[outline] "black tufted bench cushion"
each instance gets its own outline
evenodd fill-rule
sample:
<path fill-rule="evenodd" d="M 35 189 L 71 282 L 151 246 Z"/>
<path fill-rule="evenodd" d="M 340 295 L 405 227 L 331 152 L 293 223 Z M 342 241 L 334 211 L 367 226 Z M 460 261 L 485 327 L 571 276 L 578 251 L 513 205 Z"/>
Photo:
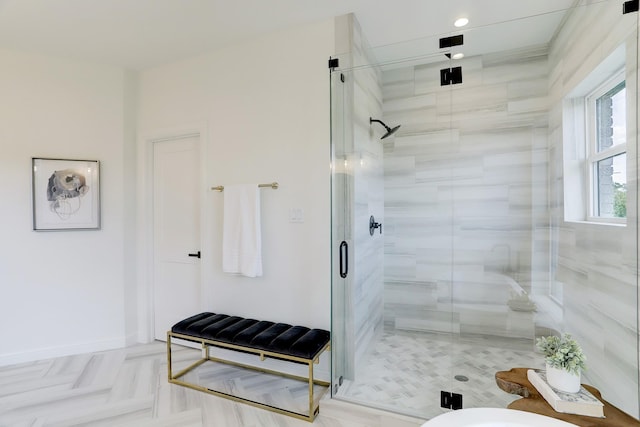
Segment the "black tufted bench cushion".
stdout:
<path fill-rule="evenodd" d="M 314 384 L 329 388 L 329 382 L 314 379 L 313 365 L 318 363 L 321 354 L 330 348 L 330 333 L 324 330 L 267 321 L 261 321 L 223 314 L 204 312 L 189 317 L 175 324 L 167 334 L 168 381 L 170 382 L 237 401 L 241 401 L 261 408 L 313 422 L 319 410 L 319 400 L 314 400 Z M 259 402 L 202 386 L 183 379 L 188 372 L 209 361 L 227 363 L 243 368 L 256 369 L 264 373 L 281 375 L 285 377 L 308 382 L 308 413 L 302 413 L 277 407 L 267 403 Z M 217 347 L 259 355 L 261 360 L 272 358 L 308 365 L 308 375 L 303 377 L 231 361 L 211 356 L 209 347 Z M 185 340 L 202 344 L 203 357 L 178 373 L 173 374 L 172 361 L 172 339 Z"/>
<path fill-rule="evenodd" d="M 331 335 L 328 331 L 320 329 L 312 329 L 305 327 L 267 321 L 261 321 L 223 314 L 205 312 L 190 317 L 175 324 L 172 328 L 173 333 L 244 347 L 249 349 L 262 350 L 269 352 L 306 359 L 314 359 L 325 348 L 329 341 Z"/>

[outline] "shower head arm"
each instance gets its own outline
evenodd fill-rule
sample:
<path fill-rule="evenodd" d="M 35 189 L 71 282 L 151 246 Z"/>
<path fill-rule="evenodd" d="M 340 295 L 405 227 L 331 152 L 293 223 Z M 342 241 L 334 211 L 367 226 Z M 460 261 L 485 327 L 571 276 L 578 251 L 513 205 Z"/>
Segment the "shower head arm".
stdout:
<path fill-rule="evenodd" d="M 374 122 L 380 123 L 386 130 L 385 136 L 384 134 L 380 139 L 384 139 L 395 133 L 400 127 L 400 125 L 398 125 L 393 128 L 391 128 L 385 124 L 385 123 L 380 120 L 371 118 L 370 116 L 370 124 Z"/>
<path fill-rule="evenodd" d="M 380 120 L 376 119 L 374 119 L 370 117 L 370 124 L 374 122 L 380 123 L 380 124 L 384 126 L 388 133 L 389 132 L 391 131 L 391 128 L 385 124 L 385 123 Z"/>

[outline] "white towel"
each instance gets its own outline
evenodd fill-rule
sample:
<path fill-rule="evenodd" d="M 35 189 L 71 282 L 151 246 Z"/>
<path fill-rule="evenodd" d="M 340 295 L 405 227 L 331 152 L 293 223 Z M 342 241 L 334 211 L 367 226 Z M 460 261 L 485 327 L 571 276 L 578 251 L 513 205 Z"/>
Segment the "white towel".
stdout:
<path fill-rule="evenodd" d="M 223 272 L 240 274 L 249 277 L 262 276 L 260 202 L 260 196 L 258 184 L 242 184 L 224 186 L 223 249 L 222 264 Z"/>

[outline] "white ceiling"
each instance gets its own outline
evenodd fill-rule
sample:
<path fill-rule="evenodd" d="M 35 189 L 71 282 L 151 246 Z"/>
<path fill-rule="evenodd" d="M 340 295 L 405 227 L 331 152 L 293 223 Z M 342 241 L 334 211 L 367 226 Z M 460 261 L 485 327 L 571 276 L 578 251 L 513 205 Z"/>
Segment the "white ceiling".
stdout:
<path fill-rule="evenodd" d="M 192 56 L 226 46 L 276 30 L 321 20 L 351 12 L 355 13 L 371 46 L 384 46 L 453 32 L 453 19 L 466 15 L 471 21 L 469 27 L 480 30 L 489 25 L 529 16 L 551 17 L 550 23 L 544 24 L 537 20 L 529 26 L 511 22 L 518 35 L 500 36 L 495 40 L 517 44 L 534 44 L 547 42 L 561 14 L 545 14 L 570 7 L 574 0 L 0 0 L 0 48 L 29 51 L 138 69 L 142 69 Z"/>

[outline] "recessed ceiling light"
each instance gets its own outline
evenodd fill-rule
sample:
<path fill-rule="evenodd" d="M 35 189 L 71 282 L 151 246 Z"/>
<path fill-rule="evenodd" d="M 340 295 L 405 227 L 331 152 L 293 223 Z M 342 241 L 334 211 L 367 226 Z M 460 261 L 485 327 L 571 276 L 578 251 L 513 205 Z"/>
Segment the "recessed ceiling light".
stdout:
<path fill-rule="evenodd" d="M 466 18 L 459 18 L 454 22 L 454 26 L 457 27 L 462 27 L 468 24 L 469 22 L 470 21 Z"/>
<path fill-rule="evenodd" d="M 456 60 L 458 59 L 462 59 L 464 57 L 464 53 L 457 53 L 452 56 L 452 59 Z"/>

